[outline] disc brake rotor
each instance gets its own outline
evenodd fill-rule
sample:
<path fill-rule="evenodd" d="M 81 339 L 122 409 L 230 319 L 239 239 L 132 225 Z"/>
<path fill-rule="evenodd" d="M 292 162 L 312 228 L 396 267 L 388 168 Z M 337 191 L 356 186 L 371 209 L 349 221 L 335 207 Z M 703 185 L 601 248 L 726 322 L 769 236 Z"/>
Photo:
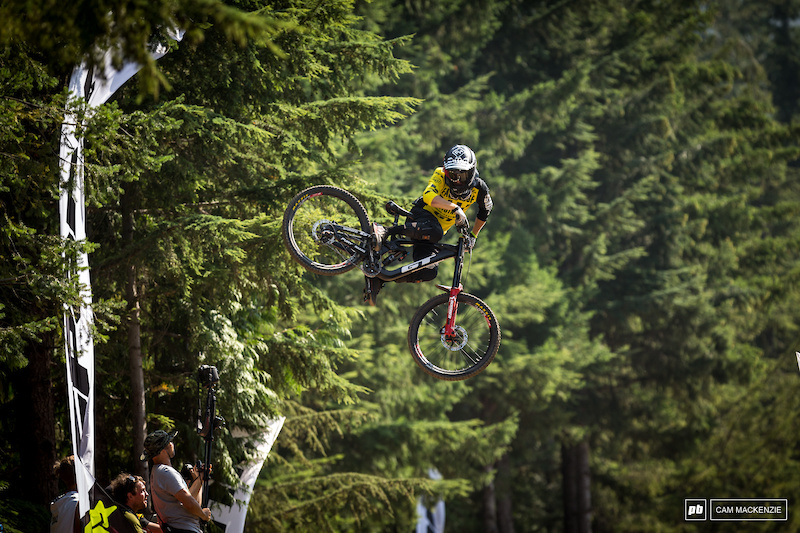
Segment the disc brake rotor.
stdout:
<path fill-rule="evenodd" d="M 335 234 L 332 223 L 327 220 L 319 220 L 312 226 L 312 236 L 315 241 L 323 244 L 330 245 L 334 242 Z"/>
<path fill-rule="evenodd" d="M 451 351 L 459 351 L 467 345 L 468 341 L 468 334 L 462 326 L 459 325 L 455 327 L 452 335 L 446 335 L 443 331 L 441 334 L 441 344 L 447 349 Z"/>

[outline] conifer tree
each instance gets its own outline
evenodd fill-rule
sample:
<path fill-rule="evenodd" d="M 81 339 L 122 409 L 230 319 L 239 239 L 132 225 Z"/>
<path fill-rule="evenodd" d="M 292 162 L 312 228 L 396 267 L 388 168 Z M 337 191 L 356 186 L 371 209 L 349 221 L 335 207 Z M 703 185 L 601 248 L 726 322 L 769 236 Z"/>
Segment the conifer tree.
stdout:
<path fill-rule="evenodd" d="M 128 407 L 117 392 L 127 389 L 126 382 L 108 378 L 124 370 L 119 361 L 141 357 L 142 363 L 130 365 L 134 373 L 143 366 L 148 372 L 149 408 L 153 425 L 180 425 L 187 437 L 187 450 L 199 440 L 193 434 L 196 365 L 204 361 L 219 364 L 231 387 L 220 394 L 220 403 L 229 400 L 229 421 L 244 429 L 260 429 L 276 411 L 276 401 L 310 387 L 342 402 L 359 390 L 332 373 L 338 362 L 352 355 L 332 339 L 346 334 L 347 314 L 305 284 L 296 265 L 289 265 L 278 236 L 280 216 L 287 200 L 306 182 L 344 179 L 346 175 L 331 157 L 330 140 L 393 121 L 410 111 L 411 100 L 353 98 L 347 87 L 368 71 L 390 77 L 408 66 L 391 58 L 391 46 L 364 32 L 351 31 L 348 4 L 306 5 L 299 3 L 286 10 L 266 6 L 249 14 L 218 4 L 203 4 L 185 42 L 187 55 L 168 75 L 183 83 L 183 95 L 173 101 L 143 100 L 133 87 L 116 103 L 95 111 L 87 128 L 91 236 L 100 246 L 90 261 L 95 267 L 95 297 L 108 298 L 118 312 L 128 305 L 123 329 L 110 333 L 108 347 L 98 349 L 100 396 L 98 414 L 103 434 L 97 460 L 99 481 L 108 480 L 111 470 L 137 468 L 130 449 L 113 449 L 108 443 L 128 442 Z M 186 88 L 200 84 L 181 78 L 194 53 L 213 71 L 226 64 L 213 54 L 222 49 L 248 70 L 234 80 L 205 77 L 207 92 L 199 96 Z M 88 46 L 55 50 L 51 42 L 35 41 L 36 27 L 19 24 L 8 39 L 27 38 L 46 53 L 53 66 L 95 51 Z M 216 472 L 217 479 L 233 484 L 233 463 L 246 457 L 242 445 L 226 437 Z M 325 309 L 332 319 L 316 329 L 279 322 Z M 147 43 L 128 35 L 134 43 L 123 42 L 119 58 L 137 59 Z M 94 47 L 114 38 L 94 28 L 85 39 Z M 78 23 L 48 37 L 66 39 L 85 30 Z M 8 330 L 11 342 L 36 334 L 28 327 Z M 217 23 L 203 42 L 198 30 L 209 17 Z M 141 87 L 153 88 L 154 72 L 145 68 Z M 182 16 L 157 20 L 168 28 L 183 20 Z M 263 66 L 269 63 L 274 77 L 265 80 Z M 231 36 L 242 37 L 237 47 L 227 44 Z M 57 318 L 61 303 L 54 299 L 53 316 Z M 216 81 L 229 90 L 214 93 Z M 284 42 L 272 43 L 273 29 Z M 51 481 L 49 472 L 36 478 Z M 293 59 L 279 47 L 299 55 Z"/>
<path fill-rule="evenodd" d="M 33 31 L 48 15 L 33 10 L 28 27 L 16 2 L 0 7 L 3 43 L 22 40 L 49 66 L 123 35 L 125 57 L 139 57 L 155 28 L 187 24 L 190 33 L 167 57 L 92 117 L 86 132 L 88 142 L 93 282 L 98 299 L 100 399 L 102 442 L 130 443 L 98 449 L 100 472 L 134 468 L 126 375 L 140 348 L 149 424 L 180 427 L 189 454 L 201 447 L 194 430 L 198 364 L 216 364 L 222 372 L 219 405 L 230 427 L 257 432 L 278 412 L 289 417 L 251 503 L 248 528 L 295 531 L 412 529 L 416 496 L 446 501 L 448 530 L 506 532 L 520 529 L 580 531 L 676 530 L 684 496 L 793 495 L 794 341 L 797 335 L 798 154 L 792 77 L 795 1 L 557 2 L 545 1 L 357 2 L 355 15 L 348 2 L 298 2 L 203 4 L 142 13 L 143 25 L 91 16 L 44 35 Z M 388 222 L 381 205 L 390 198 L 408 207 L 452 143 L 472 145 L 496 205 L 465 272 L 465 288 L 490 303 L 504 331 L 501 351 L 485 373 L 463 383 L 438 382 L 418 371 L 406 352 L 405 335 L 412 311 L 437 291 L 430 284 L 386 286 L 379 308 L 359 310 L 362 278 L 357 272 L 331 279 L 306 275 L 284 253 L 277 226 L 286 200 L 307 184 L 331 182 L 354 191 L 378 222 Z M 2 100 L 0 206 L 3 210 L 2 297 L 0 430 L 9 445 L 22 417 L 8 416 L 24 399 L 16 376 L 49 336 L 58 341 L 58 306 L 77 297 L 77 287 L 65 286 L 60 253 L 75 253 L 49 236 L 55 210 L 46 153 L 64 105 L 38 63 L 11 47 L 0 62 L 10 97 Z M 215 449 L 215 474 L 220 482 L 235 483 L 234 466 L 248 457 L 242 443 L 223 431 Z M 19 463 L 14 454 L 0 466 L 0 489 Z M 444 475 L 442 483 L 427 479 L 430 467 Z"/>
<path fill-rule="evenodd" d="M 487 297 L 504 327 L 504 344 L 487 374 L 503 371 L 503 386 L 491 391 L 503 406 L 517 399 L 539 408 L 553 424 L 539 433 L 519 432 L 520 443 L 562 441 L 563 447 L 542 446 L 535 469 L 545 479 L 560 475 L 553 462 L 574 463 L 590 451 L 592 502 L 595 529 L 634 528 L 645 519 L 617 502 L 653 497 L 666 489 L 644 473 L 654 463 L 661 478 L 676 473 L 674 461 L 689 455 L 712 416 L 701 407 L 717 400 L 719 382 L 745 383 L 760 376 L 758 350 L 754 349 L 751 310 L 734 288 L 758 279 L 739 268 L 750 256 L 767 220 L 775 220 L 774 190 L 791 191 L 781 176 L 795 155 L 790 143 L 791 133 L 770 121 L 771 110 L 754 71 L 740 70 L 710 37 L 700 40 L 718 12 L 691 1 L 631 8 L 624 1 L 590 5 L 507 2 L 492 3 L 481 16 L 483 34 L 469 43 L 490 43 L 476 53 L 468 44 L 460 56 L 457 47 L 473 27 L 456 17 L 478 7 L 465 1 L 425 17 L 414 11 L 416 4 L 393 4 L 386 33 L 414 32 L 425 55 L 414 56 L 414 62 L 441 59 L 453 69 L 437 68 L 401 85 L 424 91 L 431 99 L 406 123 L 393 146 L 406 147 L 404 139 L 438 139 L 459 132 L 459 142 L 476 143 L 481 171 L 492 187 L 497 208 L 478 248 L 488 245 L 503 261 L 486 272 Z M 587 530 L 592 526 L 570 506 L 561 516 L 540 511 L 559 507 L 543 482 L 535 493 L 550 495 L 547 504 L 525 512 L 524 524 L 563 521 L 565 530 Z M 540 298 L 542 314 L 520 322 L 512 307 L 527 279 L 543 282 L 549 292 L 531 291 Z M 527 373 L 536 374 L 552 396 L 524 396 L 538 380 L 514 382 Z M 530 456 L 512 443 L 510 455 L 518 473 L 529 467 Z M 752 187 L 754 167 L 777 177 L 764 188 Z M 484 73 L 491 75 L 484 92 L 468 93 Z M 444 119 L 413 128 L 439 109 Z M 766 153 L 780 154 L 775 165 L 763 166 Z M 563 476 L 559 483 L 570 501 L 569 478 Z M 499 32 L 486 31 L 492 21 L 500 21 Z M 475 389 L 492 382 L 483 374 Z M 751 286 L 744 291 L 764 295 L 761 289 Z M 777 208 L 791 211 L 791 200 Z"/>
<path fill-rule="evenodd" d="M 353 402 L 362 388 L 333 373 L 355 353 L 343 347 L 341 337 L 346 337 L 351 315 L 308 284 L 285 253 L 279 235 L 281 215 L 289 198 L 308 183 L 356 184 L 332 150 L 340 138 L 346 140 L 356 131 L 389 123 L 410 112 L 414 99 L 359 96 L 356 81 L 368 75 L 390 78 L 409 67 L 391 56 L 392 45 L 354 28 L 346 4 L 307 5 L 298 1 L 291 10 L 275 11 L 284 29 L 272 37 L 273 50 L 256 42 L 240 49 L 211 29 L 200 46 L 177 49 L 160 65 L 180 97 L 171 102 L 140 102 L 131 88 L 118 99 L 126 126 L 111 129 L 144 141 L 158 139 L 139 162 L 154 161 L 139 172 L 119 163 L 127 158 L 123 143 L 108 143 L 96 151 L 103 168 L 114 168 L 124 186 L 96 211 L 103 242 L 109 244 L 98 257 L 105 277 L 100 285 L 118 291 L 107 296 L 121 299 L 127 270 L 134 266 L 142 329 L 142 352 L 147 368 L 150 422 L 182 424 L 193 418 L 194 370 L 200 362 L 217 365 L 224 385 L 217 397 L 223 414 L 231 427 L 255 432 L 264 427 L 268 417 L 282 411 L 290 415 L 279 444 L 289 450 L 303 450 L 295 440 L 307 421 L 333 420 L 328 426 L 308 428 L 324 438 L 357 414 L 336 415 L 336 403 Z M 323 463 L 321 469 L 291 474 L 290 483 L 270 482 L 267 497 L 276 493 L 294 503 L 288 509 L 259 505 L 261 495 L 255 497 L 250 518 L 264 527 L 311 522 L 314 528 L 354 520 L 387 520 L 382 505 L 352 505 L 352 516 L 334 520 L 335 510 L 343 501 L 357 502 L 370 494 L 404 502 L 403 521 L 413 510 L 412 489 L 430 491 L 434 483 L 413 471 L 375 472 L 369 476 L 350 474 L 345 467 Z M 319 400 L 330 403 L 320 416 L 293 414 L 289 400 L 308 388 L 316 412 Z M 247 455 L 242 444 L 224 435 L 218 465 L 235 465 Z M 131 212 L 134 239 L 114 240 L 124 230 L 125 212 Z M 329 489 L 342 482 L 351 488 L 344 501 Z M 220 480 L 234 485 L 231 467 L 214 475 Z M 124 412 L 124 404 L 115 403 L 106 413 L 116 418 Z M 159 131 L 144 131 L 133 124 L 161 124 Z M 445 490 L 460 490 L 458 482 L 445 482 Z M 190 448 L 198 449 L 197 439 L 191 439 Z M 260 13 L 273 9 L 266 3 Z"/>
<path fill-rule="evenodd" d="M 12 456 L 4 463 L 10 472 L 17 471 L 20 459 L 29 467 L 30 476 L 2 479 L 16 488 L 23 483 L 20 493 L 43 505 L 57 494 L 51 471 L 54 456 L 69 449 L 60 444 L 68 424 L 54 425 L 54 407 L 61 405 L 50 384 L 52 363 L 59 360 L 54 350 L 61 346 L 61 316 L 64 306 L 76 306 L 79 287 L 69 283 L 67 273 L 79 249 L 59 241 L 57 201 L 59 185 L 58 141 L 67 101 L 61 95 L 72 67 L 85 60 L 91 66 L 102 64 L 103 50 L 112 48 L 113 63 L 119 65 L 126 59 L 144 64 L 143 86 L 154 92 L 162 84 L 150 55 L 151 44 L 170 29 L 183 26 L 194 40 L 200 37 L 205 24 L 213 20 L 230 35 L 253 34 L 269 27 L 268 21 L 255 17 L 242 18 L 243 13 L 216 2 L 169 4 L 163 10 L 141 5 L 132 14 L 130 6 L 90 3 L 64 5 L 57 9 L 36 3 L 11 1 L 0 5 L 3 79 L 4 130 L 10 134 L 3 140 L 3 202 L 9 209 L 2 225 L 8 236 L 4 279 L 8 280 L 3 325 L 3 364 L 17 373 L 4 398 L 4 405 L 19 404 L 15 411 L 32 438 L 26 443 L 14 443 Z M 105 320 L 100 316 L 96 341 L 100 341 Z M 98 301 L 95 310 L 104 316 L 105 305 Z M 92 250 L 89 243 L 79 243 L 84 251 Z M 59 407 L 61 417 L 67 416 Z"/>
<path fill-rule="evenodd" d="M 57 82 L 19 46 L 9 46 L 0 53 L 0 81 L 3 96 L 0 100 L 0 227 L 3 236 L 0 251 L 0 383 L 2 383 L 0 430 L 5 457 L 0 468 L 3 499 L 20 498 L 43 504 L 54 496 L 57 488 L 50 471 L 56 457 L 53 385 L 50 368 L 54 347 L 59 344 L 61 302 L 73 305 L 80 301 L 78 286 L 67 281 L 68 264 L 63 257 L 74 259 L 82 248 L 76 244 L 65 243 L 59 238 L 58 219 L 52 215 L 58 196 L 58 166 L 52 142 L 66 101 L 52 92 Z M 21 461 L 28 465 L 28 475 L 21 476 L 16 473 Z"/>

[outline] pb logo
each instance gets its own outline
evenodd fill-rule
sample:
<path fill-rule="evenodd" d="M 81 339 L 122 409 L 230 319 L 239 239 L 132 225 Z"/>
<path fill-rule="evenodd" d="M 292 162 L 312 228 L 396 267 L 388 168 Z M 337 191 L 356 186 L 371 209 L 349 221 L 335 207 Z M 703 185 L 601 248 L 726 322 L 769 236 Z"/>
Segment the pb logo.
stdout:
<path fill-rule="evenodd" d="M 707 510 L 707 501 L 704 499 L 685 499 L 684 511 L 685 515 L 684 517 L 686 521 L 704 521 L 708 519 Z"/>

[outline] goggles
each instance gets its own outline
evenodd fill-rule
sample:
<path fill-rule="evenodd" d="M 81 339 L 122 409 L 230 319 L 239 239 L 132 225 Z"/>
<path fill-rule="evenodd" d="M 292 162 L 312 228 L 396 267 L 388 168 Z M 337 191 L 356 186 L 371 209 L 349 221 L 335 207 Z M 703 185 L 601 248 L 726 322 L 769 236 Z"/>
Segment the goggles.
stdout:
<path fill-rule="evenodd" d="M 470 170 L 446 169 L 445 172 L 448 179 L 453 182 L 459 184 L 466 184 L 471 177 L 472 171 Z"/>

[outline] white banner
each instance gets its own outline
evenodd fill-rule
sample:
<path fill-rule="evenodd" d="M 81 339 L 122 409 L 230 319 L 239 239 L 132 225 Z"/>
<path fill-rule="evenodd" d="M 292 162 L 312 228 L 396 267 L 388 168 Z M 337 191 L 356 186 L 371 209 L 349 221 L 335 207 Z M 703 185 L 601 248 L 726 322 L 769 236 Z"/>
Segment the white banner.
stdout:
<path fill-rule="evenodd" d="M 267 429 L 260 437 L 251 439 L 256 448 L 256 455 L 244 467 L 240 479 L 242 486 L 235 491 L 233 505 L 228 506 L 212 500 L 210 504 L 214 521 L 225 525 L 225 533 L 243 533 L 249 503 L 253 488 L 263 465 L 285 421 L 285 416 L 271 421 Z M 232 431 L 233 437 L 251 438 L 248 434 Z"/>
<path fill-rule="evenodd" d="M 90 333 L 92 317 L 90 279 L 87 254 L 81 253 L 70 271 L 70 276 L 78 276 L 82 288 L 81 292 L 83 303 L 79 308 L 65 307 L 64 324 L 68 396 L 75 462 L 80 514 L 84 515 L 90 508 L 89 491 L 93 485 L 94 473 L 94 359 L 93 344 Z M 75 137 L 76 116 L 68 114 L 63 125 L 60 150 L 61 170 L 60 231 L 62 238 L 77 241 L 85 240 L 85 205 L 83 187 L 82 141 Z M 85 96 L 80 80 L 89 74 L 84 67 L 79 67 L 73 72 L 69 86 L 72 95 L 81 97 Z"/>
<path fill-rule="evenodd" d="M 94 481 L 94 351 L 90 330 L 93 322 L 91 289 L 88 256 L 82 252 L 77 259 L 77 264 L 72 266 L 70 276 L 78 276 L 81 286 L 82 305 L 78 308 L 64 307 L 64 326 L 68 397 L 79 500 L 80 516 L 85 516 L 91 505 L 89 493 Z M 60 204 L 60 233 L 62 238 L 77 241 L 86 240 L 84 178 L 83 140 L 75 137 L 77 117 L 68 112 L 63 123 L 60 150 L 61 187 Z M 91 108 L 105 103 L 114 92 L 140 69 L 140 64 L 126 63 L 121 70 L 115 70 L 111 64 L 111 55 L 108 51 L 105 55 L 105 68 L 102 76 L 96 76 L 84 64 L 75 68 L 69 82 L 70 96 L 84 99 Z M 153 49 L 152 55 L 156 60 L 166 54 L 167 48 L 162 44 Z M 172 32 L 169 36 L 180 41 L 184 32 Z"/>
<path fill-rule="evenodd" d="M 426 508 L 422 496 L 417 501 L 417 509 L 418 521 L 415 529 L 415 533 L 444 533 L 445 523 L 445 504 L 443 500 L 439 499 L 433 509 Z M 442 475 L 435 469 L 429 469 L 428 473 L 430 478 L 436 480 L 442 479 Z"/>

